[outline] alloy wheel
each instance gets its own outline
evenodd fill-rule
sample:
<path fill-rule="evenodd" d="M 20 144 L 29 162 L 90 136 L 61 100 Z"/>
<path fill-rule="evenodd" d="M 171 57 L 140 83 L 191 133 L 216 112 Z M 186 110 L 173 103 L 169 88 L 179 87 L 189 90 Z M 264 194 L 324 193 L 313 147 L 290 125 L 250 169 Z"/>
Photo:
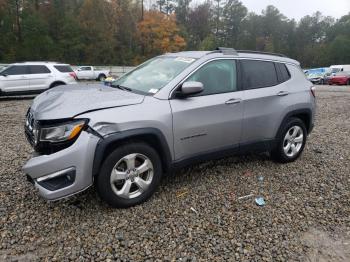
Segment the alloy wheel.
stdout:
<path fill-rule="evenodd" d="M 295 125 L 290 128 L 287 132 L 284 138 L 283 143 L 283 148 L 284 152 L 287 156 L 291 158 L 298 154 L 300 151 L 303 145 L 304 141 L 304 136 L 303 129 L 299 126 Z"/>
<path fill-rule="evenodd" d="M 140 196 L 144 192 L 145 192 L 152 182 L 153 177 L 154 173 L 153 169 L 153 165 L 150 159 L 146 156 L 142 154 L 137 153 L 133 153 L 125 156 L 118 161 L 112 170 L 110 177 L 110 182 L 113 192 L 117 195 L 123 198 L 128 199 L 134 198 Z"/>

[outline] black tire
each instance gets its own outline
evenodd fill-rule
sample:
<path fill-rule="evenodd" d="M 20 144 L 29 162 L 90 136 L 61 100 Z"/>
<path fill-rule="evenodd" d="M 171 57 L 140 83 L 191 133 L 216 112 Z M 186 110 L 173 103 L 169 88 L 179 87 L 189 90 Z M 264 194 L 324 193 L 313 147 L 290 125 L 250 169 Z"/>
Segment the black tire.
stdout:
<path fill-rule="evenodd" d="M 139 141 L 134 143 L 126 144 L 120 146 L 107 156 L 103 163 L 99 174 L 96 180 L 96 185 L 97 191 L 102 200 L 103 200 L 107 203 L 112 207 L 119 208 L 125 208 L 140 204 L 146 201 L 153 195 L 157 188 L 161 180 L 162 174 L 162 166 L 160 158 L 158 154 L 155 149 L 148 145 Z M 135 154 L 133 153 L 141 154 L 147 157 L 151 162 L 153 166 L 153 177 L 147 189 L 140 194 L 140 195 L 133 198 L 124 198 L 114 193 L 110 180 L 112 171 L 115 166 L 121 159 L 130 154 Z"/>
<path fill-rule="evenodd" d="M 107 77 L 103 74 L 100 74 L 98 77 L 98 81 L 102 81 L 101 82 L 105 80 L 106 78 Z"/>
<path fill-rule="evenodd" d="M 350 87 L 350 78 L 347 82 L 347 86 L 348 84 Z"/>
<path fill-rule="evenodd" d="M 291 117 L 281 127 L 277 135 L 276 140 L 276 147 L 271 152 L 271 157 L 276 161 L 282 163 L 287 163 L 295 161 L 301 154 L 305 146 L 306 142 L 307 134 L 307 130 L 304 122 L 300 119 L 295 117 Z M 297 126 L 300 127 L 303 133 L 303 138 L 302 145 L 298 153 L 293 156 L 288 156 L 285 152 L 283 147 L 285 142 L 284 139 L 287 133 L 293 126 Z"/>

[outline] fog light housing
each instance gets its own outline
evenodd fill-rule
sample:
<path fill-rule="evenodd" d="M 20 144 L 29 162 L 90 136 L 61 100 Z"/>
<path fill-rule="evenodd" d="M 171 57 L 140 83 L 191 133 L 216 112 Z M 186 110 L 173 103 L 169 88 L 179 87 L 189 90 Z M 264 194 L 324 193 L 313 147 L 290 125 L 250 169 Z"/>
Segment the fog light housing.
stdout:
<path fill-rule="evenodd" d="M 41 186 L 50 191 L 55 191 L 69 186 L 73 184 L 75 180 L 76 174 L 76 169 L 72 167 L 46 176 L 41 177 L 37 179 L 36 178 L 36 183 Z"/>

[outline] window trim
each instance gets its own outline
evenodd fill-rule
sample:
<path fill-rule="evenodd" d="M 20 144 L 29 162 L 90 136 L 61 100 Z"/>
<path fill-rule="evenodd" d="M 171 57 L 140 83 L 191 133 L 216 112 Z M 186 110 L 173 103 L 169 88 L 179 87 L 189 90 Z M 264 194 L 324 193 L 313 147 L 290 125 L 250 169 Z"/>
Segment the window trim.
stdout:
<path fill-rule="evenodd" d="M 277 68 L 275 64 L 276 62 L 272 60 L 254 59 L 247 58 L 245 59 L 241 59 L 241 60 L 258 61 L 263 62 L 267 62 L 272 63 L 274 67 L 277 80 L 277 83 L 273 85 L 264 86 L 260 86 L 252 88 L 247 88 L 245 82 L 241 83 L 243 84 L 243 90 L 245 91 L 258 89 L 272 87 L 276 86 L 280 84 L 279 79 L 279 74 L 277 70 Z M 242 69 L 242 80 L 244 79 L 244 75 L 245 73 L 243 69 L 242 63 L 239 63 L 242 65 L 240 65 Z"/>
<path fill-rule="evenodd" d="M 170 92 L 169 100 L 176 99 L 177 99 L 176 94 L 176 90 L 189 78 L 200 69 L 207 64 L 214 61 L 227 60 L 229 60 L 235 62 L 236 66 L 236 72 L 237 86 L 237 90 L 233 91 L 215 93 L 203 95 L 198 94 L 200 95 L 192 96 L 188 96 L 191 97 L 202 97 L 210 95 L 224 94 L 238 92 L 238 91 L 242 91 L 241 76 L 239 61 L 239 59 L 235 58 L 224 57 L 220 58 L 215 58 L 208 60 L 201 64 L 192 71 L 187 75 L 177 84 L 175 86 Z"/>

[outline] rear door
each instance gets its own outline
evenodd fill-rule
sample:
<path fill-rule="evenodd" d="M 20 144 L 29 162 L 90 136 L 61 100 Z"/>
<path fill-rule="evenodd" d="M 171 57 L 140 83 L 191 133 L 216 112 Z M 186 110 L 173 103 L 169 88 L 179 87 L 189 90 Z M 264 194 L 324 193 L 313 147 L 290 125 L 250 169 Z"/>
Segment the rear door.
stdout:
<path fill-rule="evenodd" d="M 275 63 L 270 61 L 252 60 L 241 60 L 240 64 L 243 74 L 242 78 L 244 85 L 244 112 L 243 121 L 242 146 L 254 143 L 267 141 L 268 142 L 276 136 L 276 130 L 280 124 L 281 115 L 285 114 L 289 106 L 289 93 L 288 80 L 290 79 L 290 75 L 284 64 Z M 284 80 L 280 79 L 284 76 Z M 283 68 L 283 74 L 281 71 Z"/>
<path fill-rule="evenodd" d="M 13 65 L 8 68 L 1 73 L 0 80 L 2 83 L 1 88 L 2 92 L 16 92 L 29 90 L 28 68 L 26 65 Z"/>
<path fill-rule="evenodd" d="M 223 59 L 209 62 L 204 65 L 187 78 L 185 81 L 194 81 L 201 82 L 204 86 L 204 91 L 194 96 L 183 98 L 175 98 L 170 101 L 173 117 L 174 151 L 176 160 L 184 159 L 203 154 L 236 147 L 238 148 L 240 140 L 241 132 L 243 110 L 242 101 L 243 91 L 239 91 L 238 84 L 236 66 L 235 60 Z"/>
<path fill-rule="evenodd" d="M 28 66 L 29 70 L 29 75 L 28 75 L 30 87 L 31 90 L 40 90 L 49 88 L 50 84 L 55 81 L 53 73 L 50 70 L 46 65 L 30 65 Z"/>

